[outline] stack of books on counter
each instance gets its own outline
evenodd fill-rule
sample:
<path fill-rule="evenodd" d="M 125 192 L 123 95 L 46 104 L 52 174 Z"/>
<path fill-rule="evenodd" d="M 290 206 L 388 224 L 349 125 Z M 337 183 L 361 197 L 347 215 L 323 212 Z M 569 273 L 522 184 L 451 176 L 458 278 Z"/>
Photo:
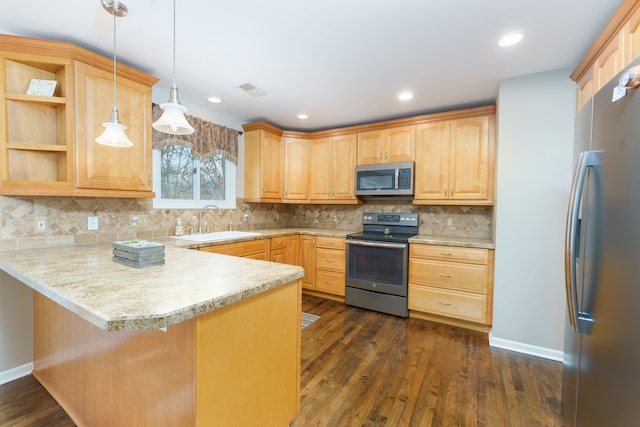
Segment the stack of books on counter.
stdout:
<path fill-rule="evenodd" d="M 165 263 L 164 257 L 165 245 L 158 243 L 135 239 L 126 241 L 113 242 L 113 261 L 130 267 L 139 268 L 161 265 Z"/>

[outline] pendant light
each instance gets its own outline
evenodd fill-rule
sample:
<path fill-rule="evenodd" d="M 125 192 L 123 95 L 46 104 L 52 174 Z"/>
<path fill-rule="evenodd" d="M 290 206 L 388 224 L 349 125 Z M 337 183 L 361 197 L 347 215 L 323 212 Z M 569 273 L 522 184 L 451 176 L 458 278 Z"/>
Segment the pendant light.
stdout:
<path fill-rule="evenodd" d="M 116 16 L 125 17 L 128 11 L 127 7 L 116 0 L 101 0 L 102 7 L 113 15 L 114 39 L 113 68 L 114 68 L 113 77 L 113 99 L 114 103 L 110 121 L 102 124 L 106 128 L 100 136 L 95 139 L 97 143 L 107 146 L 125 148 L 132 147 L 133 143 L 129 140 L 124 131 L 126 127 L 120 123 L 116 103 Z"/>
<path fill-rule="evenodd" d="M 164 111 L 162 115 L 157 121 L 152 124 L 152 127 L 158 131 L 170 134 L 181 135 L 187 135 L 193 133 L 194 129 L 186 119 L 184 115 L 188 109 L 181 104 L 178 95 L 178 89 L 175 82 L 175 53 L 176 1 L 173 0 L 173 83 L 170 92 L 168 102 L 159 105 Z"/>

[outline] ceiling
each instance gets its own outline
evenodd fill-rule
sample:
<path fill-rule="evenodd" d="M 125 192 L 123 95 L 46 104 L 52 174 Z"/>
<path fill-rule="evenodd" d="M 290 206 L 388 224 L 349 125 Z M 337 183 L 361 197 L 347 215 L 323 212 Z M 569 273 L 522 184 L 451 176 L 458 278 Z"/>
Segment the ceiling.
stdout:
<path fill-rule="evenodd" d="M 224 102 L 207 108 L 248 122 L 262 120 L 289 130 L 316 130 L 480 105 L 495 102 L 499 80 L 576 65 L 619 5 L 621 0 L 231 0 L 224 1 L 176 0 L 176 82 L 184 105 L 189 108 L 189 102 L 205 105 L 207 96 L 217 96 Z M 113 56 L 113 17 L 102 8 L 99 0 L 19 0 L 0 15 L 0 32 L 25 36 L 70 41 L 109 56 Z M 122 0 L 130 12 L 117 23 L 117 59 L 161 78 L 157 87 L 167 99 L 172 78 L 173 0 Z M 527 33 L 521 45 L 500 50 L 495 43 L 500 36 L 516 29 Z M 255 98 L 236 87 L 250 82 L 268 93 Z M 397 101 L 397 93 L 407 89 L 416 95 L 411 101 Z M 309 114 L 308 120 L 298 120 L 297 113 Z"/>

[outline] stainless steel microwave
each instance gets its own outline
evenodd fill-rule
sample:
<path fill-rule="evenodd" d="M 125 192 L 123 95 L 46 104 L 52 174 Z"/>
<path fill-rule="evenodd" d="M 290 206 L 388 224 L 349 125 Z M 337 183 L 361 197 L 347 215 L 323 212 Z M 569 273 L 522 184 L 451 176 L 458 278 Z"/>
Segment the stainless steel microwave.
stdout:
<path fill-rule="evenodd" d="M 414 194 L 414 162 L 396 162 L 398 163 L 375 164 L 356 166 L 356 195 L 363 196 L 388 196 L 401 195 L 406 196 Z"/>

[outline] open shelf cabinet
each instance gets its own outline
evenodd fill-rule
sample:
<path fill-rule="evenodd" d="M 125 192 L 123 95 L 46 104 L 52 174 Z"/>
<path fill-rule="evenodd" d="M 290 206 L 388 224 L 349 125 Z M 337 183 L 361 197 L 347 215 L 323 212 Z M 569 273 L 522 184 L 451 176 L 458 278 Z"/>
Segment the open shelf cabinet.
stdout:
<path fill-rule="evenodd" d="M 0 166 L 0 194 L 28 194 L 30 189 L 34 191 L 51 190 L 71 190 L 73 186 L 73 89 L 72 60 L 63 58 L 15 52 L 0 52 Z M 57 82 L 53 96 L 28 95 L 27 91 L 32 79 L 54 80 Z"/>

